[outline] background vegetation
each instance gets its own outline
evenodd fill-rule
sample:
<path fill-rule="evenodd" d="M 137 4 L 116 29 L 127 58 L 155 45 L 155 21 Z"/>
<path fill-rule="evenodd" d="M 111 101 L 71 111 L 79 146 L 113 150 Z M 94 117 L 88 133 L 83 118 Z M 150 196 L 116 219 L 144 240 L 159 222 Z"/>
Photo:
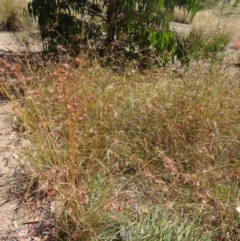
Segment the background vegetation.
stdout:
<path fill-rule="evenodd" d="M 47 52 L 57 52 L 60 46 L 62 51 L 69 51 L 73 54 L 79 54 L 83 48 L 92 50 L 94 56 L 101 57 L 107 56 L 111 53 L 115 53 L 115 59 L 120 54 L 124 58 L 136 58 L 154 55 L 161 56 L 161 62 L 169 61 L 175 54 L 178 54 L 177 47 L 177 38 L 169 28 L 170 17 L 175 7 L 181 7 L 192 16 L 197 12 L 199 6 L 197 0 L 183 1 L 175 0 L 171 1 L 155 0 L 150 2 L 145 0 L 136 0 L 126 1 L 122 0 L 92 1 L 57 1 L 53 0 L 49 1 L 44 1 L 34 0 L 28 4 L 28 11 L 38 22 L 43 40 L 48 40 L 44 49 Z"/>

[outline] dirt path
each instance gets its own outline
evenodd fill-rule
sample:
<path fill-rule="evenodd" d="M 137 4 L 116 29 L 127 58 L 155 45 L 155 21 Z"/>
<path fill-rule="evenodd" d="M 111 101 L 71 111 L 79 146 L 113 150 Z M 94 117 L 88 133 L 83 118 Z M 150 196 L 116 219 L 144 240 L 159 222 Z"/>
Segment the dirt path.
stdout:
<path fill-rule="evenodd" d="M 19 179 L 21 175 L 22 171 L 19 165 L 21 153 L 21 148 L 24 147 L 23 141 L 19 134 L 13 130 L 12 126 L 12 117 L 14 114 L 13 109 L 14 105 L 12 102 L 4 100 L 0 100 L 0 241 L 26 241 L 35 240 L 40 241 L 45 240 L 40 238 L 41 234 L 36 233 L 35 225 L 29 223 L 42 224 L 38 221 L 32 221 L 36 214 L 35 212 L 31 211 L 23 205 L 22 207 L 19 197 L 12 194 L 21 194 L 20 190 Z M 9 190 L 14 190 L 13 192 Z"/>
<path fill-rule="evenodd" d="M 8 199 L 7 195 L 7 191 L 10 186 L 12 179 L 13 181 L 13 176 L 14 170 L 16 166 L 16 162 L 15 158 L 17 154 L 18 150 L 19 144 L 18 145 L 19 139 L 16 133 L 12 130 L 10 122 L 10 118 L 12 111 L 13 104 L 4 100 L 0 101 L 0 218 L 1 216 L 0 223 L 0 240 L 5 240 L 8 233 L 16 229 L 14 226 L 14 210 L 16 206 L 16 201 Z"/>
<path fill-rule="evenodd" d="M 19 183 L 18 179 L 22 170 L 19 167 L 19 156 L 21 156 L 21 148 L 27 148 L 24 144 L 27 140 L 23 140 L 18 133 L 14 131 L 13 119 L 14 111 L 13 112 L 14 103 L 3 99 L 0 92 L 0 241 L 24 241 L 35 240 L 40 241 L 45 240 L 42 236 L 42 230 L 44 230 L 46 226 L 44 219 L 41 218 L 42 213 L 37 210 L 33 210 L 28 207 L 22 206 L 18 211 L 20 200 L 16 197 L 14 198 L 8 191 L 13 185 L 13 183 Z M 25 53 L 27 51 L 32 53 L 41 51 L 41 43 L 38 33 L 20 33 L 0 32 L 0 59 L 9 56 L 18 56 Z M 0 85 L 6 81 L 5 76 L 0 74 Z M 18 193 L 17 185 L 14 185 L 14 192 Z M 4 66 L 0 66 L 0 70 L 5 67 Z M 3 73 L 6 70 L 2 69 Z"/>
<path fill-rule="evenodd" d="M 18 32 L 14 33 L 8 32 L 0 32 L 0 55 L 7 54 L 20 54 L 20 53 L 28 51 L 33 52 L 37 52 L 42 50 L 42 45 L 39 32 L 35 31 L 30 33 L 26 32 Z"/>

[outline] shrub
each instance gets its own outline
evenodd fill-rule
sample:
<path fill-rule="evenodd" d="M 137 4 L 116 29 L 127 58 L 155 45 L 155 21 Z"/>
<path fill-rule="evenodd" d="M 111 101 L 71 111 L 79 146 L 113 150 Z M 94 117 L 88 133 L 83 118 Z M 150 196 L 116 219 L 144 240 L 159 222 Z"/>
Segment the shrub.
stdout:
<path fill-rule="evenodd" d="M 149 51 L 162 57 L 164 62 L 166 57 L 165 50 L 169 53 L 174 52 L 176 42 L 174 34 L 169 29 L 170 14 L 173 10 L 175 6 L 183 7 L 188 12 L 196 13 L 198 9 L 198 1 L 193 0 L 187 1 L 181 1 L 177 0 L 171 1 L 162 1 L 158 0 L 150 1 L 135 0 L 127 1 L 122 0 L 118 1 L 114 0 L 102 1 L 57 1 L 53 0 L 47 1 L 42 1 L 34 0 L 28 4 L 29 12 L 38 22 L 42 35 L 43 40 L 48 41 L 45 48 L 46 51 L 58 51 L 58 45 L 67 49 L 74 54 L 78 54 L 83 48 L 91 49 L 95 49 L 95 55 L 102 57 L 108 55 L 111 49 L 117 53 L 122 52 L 126 53 L 125 56 L 143 55 Z"/>

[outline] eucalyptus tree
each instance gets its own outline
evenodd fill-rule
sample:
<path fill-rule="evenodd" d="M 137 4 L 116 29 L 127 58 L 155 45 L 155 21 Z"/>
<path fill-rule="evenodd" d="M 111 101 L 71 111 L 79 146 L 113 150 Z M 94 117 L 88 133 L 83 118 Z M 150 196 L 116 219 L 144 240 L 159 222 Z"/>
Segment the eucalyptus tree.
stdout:
<path fill-rule="evenodd" d="M 69 48 L 77 53 L 84 48 L 90 48 L 94 47 L 102 55 L 106 55 L 108 49 L 114 42 L 121 43 L 128 52 L 133 53 L 140 49 L 147 49 L 149 48 L 157 54 L 161 54 L 165 51 L 173 51 L 176 46 L 175 36 L 169 29 L 170 14 L 175 7 L 183 7 L 186 11 L 190 12 L 194 15 L 199 10 L 199 0 L 32 0 L 28 5 L 28 11 L 38 22 L 39 27 L 41 31 L 42 39 L 48 44 L 44 47 L 46 51 L 56 50 L 56 47 L 60 45 Z"/>

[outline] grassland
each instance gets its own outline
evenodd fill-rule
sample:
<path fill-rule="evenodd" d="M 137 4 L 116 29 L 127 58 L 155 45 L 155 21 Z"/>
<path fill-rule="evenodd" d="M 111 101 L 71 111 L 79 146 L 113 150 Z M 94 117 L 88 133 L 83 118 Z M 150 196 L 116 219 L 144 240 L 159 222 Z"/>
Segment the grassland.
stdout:
<path fill-rule="evenodd" d="M 233 68 L 219 59 L 213 59 L 205 56 L 204 60 L 190 62 L 189 66 L 183 66 L 176 71 L 166 68 L 154 68 L 141 71 L 133 64 L 120 73 L 114 72 L 112 68 L 103 68 L 98 63 L 83 56 L 76 58 L 64 57 L 57 63 L 39 60 L 38 65 L 1 62 L 8 76 L 17 78 L 23 96 L 17 100 L 19 104 L 15 109 L 21 127 L 23 138 L 30 142 L 24 153 L 28 161 L 24 164 L 28 180 L 25 184 L 25 199 L 28 203 L 36 201 L 50 217 L 48 221 L 52 239 L 81 241 L 90 240 L 136 240 L 154 241 L 159 240 L 239 240 L 240 214 L 235 210 L 239 204 L 240 148 L 240 98 L 239 69 Z M 223 18 L 218 24 L 226 24 Z M 233 22 L 228 21 L 229 26 L 233 26 Z M 223 30 L 230 30 L 223 26 Z"/>
<path fill-rule="evenodd" d="M 123 74 L 115 74 L 95 64 L 90 65 L 83 59 L 77 59 L 72 62 L 52 65 L 37 71 L 31 70 L 28 77 L 22 75 L 18 65 L 11 66 L 26 92 L 24 106 L 17 108 L 21 124 L 26 130 L 24 136 L 31 142 L 31 148 L 25 151 L 31 166 L 31 183 L 34 183 L 34 191 L 39 197 L 44 196 L 49 212 L 57 217 L 59 230 L 55 234 L 62 240 L 111 240 L 119 234 L 123 235 L 124 230 L 130 230 L 132 240 L 182 240 L 182 236 L 189 240 L 226 240 L 227 235 L 232 240 L 239 240 L 239 215 L 236 210 L 239 202 L 238 186 L 239 182 L 239 93 L 239 72 L 233 73 L 227 67 L 220 64 L 196 64 L 176 74 L 164 69 L 150 70 L 143 74 L 130 71 Z"/>

